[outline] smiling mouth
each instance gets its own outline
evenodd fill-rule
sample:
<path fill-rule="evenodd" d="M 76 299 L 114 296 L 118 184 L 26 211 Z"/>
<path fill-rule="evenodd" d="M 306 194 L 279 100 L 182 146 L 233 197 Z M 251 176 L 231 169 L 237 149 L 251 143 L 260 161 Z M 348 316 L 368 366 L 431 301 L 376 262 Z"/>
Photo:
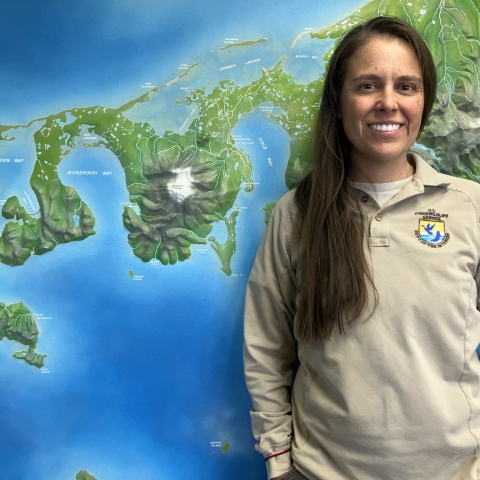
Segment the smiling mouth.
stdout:
<path fill-rule="evenodd" d="M 402 126 L 398 123 L 391 123 L 387 124 L 383 123 L 373 123 L 368 127 L 379 132 L 394 132 L 400 128 Z"/>
<path fill-rule="evenodd" d="M 390 132 L 395 131 L 399 129 L 401 125 L 399 124 L 371 124 L 367 126 L 372 129 L 372 130 L 386 132 Z"/>

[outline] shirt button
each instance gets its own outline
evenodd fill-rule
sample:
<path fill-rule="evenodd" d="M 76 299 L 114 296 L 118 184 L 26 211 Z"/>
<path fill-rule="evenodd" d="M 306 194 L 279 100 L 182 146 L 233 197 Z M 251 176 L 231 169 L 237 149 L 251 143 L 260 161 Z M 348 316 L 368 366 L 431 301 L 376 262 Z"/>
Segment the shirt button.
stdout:
<path fill-rule="evenodd" d="M 365 196 L 362 196 L 361 200 L 363 203 L 367 203 L 368 201 L 368 196 L 364 195 Z"/>
<path fill-rule="evenodd" d="M 378 214 L 375 216 L 375 218 L 377 221 L 381 221 L 382 219 L 382 215 Z"/>

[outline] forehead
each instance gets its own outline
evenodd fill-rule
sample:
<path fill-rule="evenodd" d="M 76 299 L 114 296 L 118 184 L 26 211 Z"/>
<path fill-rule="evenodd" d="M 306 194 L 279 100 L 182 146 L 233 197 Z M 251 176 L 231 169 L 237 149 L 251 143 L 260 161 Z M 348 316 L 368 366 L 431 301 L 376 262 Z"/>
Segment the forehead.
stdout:
<path fill-rule="evenodd" d="M 375 36 L 369 40 L 355 51 L 348 60 L 347 65 L 347 77 L 370 73 L 378 74 L 383 72 L 415 75 L 421 78 L 421 70 L 415 53 L 411 46 L 405 41 L 397 37 L 381 36 Z"/>

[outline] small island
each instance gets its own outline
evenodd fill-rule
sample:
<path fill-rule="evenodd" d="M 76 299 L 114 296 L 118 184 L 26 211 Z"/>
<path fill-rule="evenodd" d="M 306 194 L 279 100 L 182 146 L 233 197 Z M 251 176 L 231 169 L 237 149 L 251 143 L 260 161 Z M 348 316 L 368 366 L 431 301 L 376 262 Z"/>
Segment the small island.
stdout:
<path fill-rule="evenodd" d="M 78 480 L 98 480 L 86 470 L 80 470 L 76 475 L 75 479 Z"/>
<path fill-rule="evenodd" d="M 219 50 L 225 50 L 230 48 L 239 47 L 250 47 L 260 43 L 266 43 L 270 41 L 266 38 L 260 38 L 262 39 L 247 41 L 236 43 L 228 44 L 220 48 Z"/>
<path fill-rule="evenodd" d="M 222 454 L 224 454 L 228 452 L 230 447 L 230 442 L 229 444 L 228 440 L 225 440 L 222 445 L 221 450 Z"/>
<path fill-rule="evenodd" d="M 164 88 L 167 88 L 173 84 L 178 81 L 182 78 L 187 76 L 192 69 L 199 65 L 200 65 L 200 63 L 196 63 L 192 65 L 182 74 L 170 81 L 166 84 L 165 83 Z"/>

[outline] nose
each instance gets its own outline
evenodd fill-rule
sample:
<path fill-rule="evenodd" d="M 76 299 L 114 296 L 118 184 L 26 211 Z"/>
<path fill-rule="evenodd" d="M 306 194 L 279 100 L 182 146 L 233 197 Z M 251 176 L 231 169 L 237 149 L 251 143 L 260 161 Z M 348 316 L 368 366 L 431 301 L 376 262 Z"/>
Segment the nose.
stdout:
<path fill-rule="evenodd" d="M 398 108 L 394 89 L 386 87 L 380 90 L 379 95 L 380 95 L 378 101 L 376 105 L 377 110 L 382 111 L 394 111 Z"/>

